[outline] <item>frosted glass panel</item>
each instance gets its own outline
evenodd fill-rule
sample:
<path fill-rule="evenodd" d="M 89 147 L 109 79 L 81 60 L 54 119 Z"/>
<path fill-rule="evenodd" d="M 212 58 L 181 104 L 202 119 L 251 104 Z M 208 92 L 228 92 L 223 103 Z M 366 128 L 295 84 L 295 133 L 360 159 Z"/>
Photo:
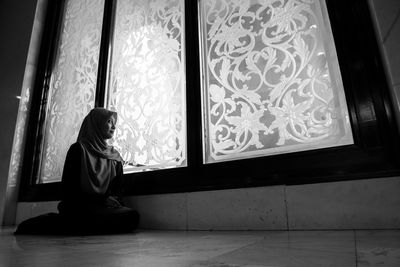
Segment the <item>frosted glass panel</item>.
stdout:
<path fill-rule="evenodd" d="M 108 107 L 118 112 L 118 120 L 116 133 L 113 144 L 121 153 L 125 161 L 125 172 L 159 169 L 182 166 L 186 166 L 186 122 L 184 36 L 184 7 L 183 0 L 150 1 L 144 0 L 118 0 L 117 4 L 110 75 L 108 86 Z"/>
<path fill-rule="evenodd" d="M 67 151 L 70 145 L 75 142 L 84 116 L 94 107 L 94 103 L 98 64 L 99 50 L 101 34 L 104 0 L 68 0 L 65 7 L 57 53 L 51 79 L 48 102 L 42 162 L 40 179 L 43 183 L 56 181 L 60 180 Z"/>
<path fill-rule="evenodd" d="M 203 112 L 204 159 L 206 163 L 300 151 L 353 143 L 347 108 L 334 44 L 324 1 L 312 0 L 203 0 L 200 4 L 203 82 Z"/>

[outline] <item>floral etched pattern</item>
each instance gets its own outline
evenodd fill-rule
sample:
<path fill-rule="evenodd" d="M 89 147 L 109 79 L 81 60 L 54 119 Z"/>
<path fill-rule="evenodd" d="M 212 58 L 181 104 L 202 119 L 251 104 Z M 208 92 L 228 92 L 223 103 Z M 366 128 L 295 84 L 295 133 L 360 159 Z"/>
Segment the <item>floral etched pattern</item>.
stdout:
<path fill-rule="evenodd" d="M 19 107 L 14 136 L 13 147 L 11 156 L 9 172 L 8 176 L 9 178 L 8 182 L 8 186 L 16 186 L 18 181 L 21 170 L 22 161 L 23 153 L 23 147 L 25 144 L 26 125 L 27 119 L 29 112 L 31 100 L 30 96 L 31 94 L 31 87 L 23 87 L 20 98 L 20 102 Z M 31 76 L 25 74 L 24 82 L 33 82 Z"/>
<path fill-rule="evenodd" d="M 94 107 L 95 94 L 102 21 L 104 4 L 104 0 L 68 0 L 66 4 L 56 58 L 55 65 L 51 79 L 45 129 L 45 133 L 40 180 L 44 183 L 57 181 L 61 179 L 64 161 L 70 145 L 75 142 L 84 116 Z"/>
<path fill-rule="evenodd" d="M 159 0 L 155 1 L 141 0 L 119 0 L 117 5 L 110 76 L 110 81 L 108 87 L 108 107 L 117 111 L 119 115 L 115 139 L 113 144 L 117 147 L 126 162 L 125 171 L 134 171 L 182 166 L 186 165 L 186 116 L 185 98 L 184 21 L 183 13 L 184 9 L 183 0 Z"/>
<path fill-rule="evenodd" d="M 205 162 L 210 162 L 283 153 L 348 144 L 353 142 L 336 53 L 324 3 L 317 0 L 203 0 L 201 4 L 201 31 L 203 58 L 202 57 L 204 81 L 203 87 Z"/>

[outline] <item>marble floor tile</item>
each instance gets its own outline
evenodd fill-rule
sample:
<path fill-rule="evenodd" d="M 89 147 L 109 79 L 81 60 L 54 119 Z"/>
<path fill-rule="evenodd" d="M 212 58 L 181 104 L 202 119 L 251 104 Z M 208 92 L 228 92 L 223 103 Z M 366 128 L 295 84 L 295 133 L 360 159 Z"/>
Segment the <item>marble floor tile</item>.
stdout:
<path fill-rule="evenodd" d="M 309 267 L 322 266 L 320 267 L 332 266 L 345 267 L 356 266 L 355 258 L 354 235 L 352 231 L 329 232 L 311 232 L 289 232 L 274 236 L 272 239 L 270 235 L 265 236 L 264 240 L 255 243 L 212 259 L 208 261 L 193 265 L 193 267 L 200 267 L 204 266 L 217 267 L 222 266 L 226 267 L 275 266 L 290 266 Z"/>
<path fill-rule="evenodd" d="M 262 239 L 263 237 L 256 233 L 239 232 L 233 235 L 231 232 L 214 232 L 207 234 L 208 232 L 201 231 L 189 232 L 172 232 L 158 232 L 151 234 L 147 233 L 141 234 L 139 233 L 137 237 L 142 241 L 135 248 L 129 247 L 120 249 L 115 253 L 134 256 L 137 255 L 144 255 L 156 257 L 160 257 L 177 260 L 183 258 L 195 261 L 196 260 L 202 260 L 221 255 L 228 252 L 248 245 Z"/>
<path fill-rule="evenodd" d="M 357 255 L 358 267 L 370 266 L 391 267 L 400 267 L 400 230 L 383 230 L 381 231 L 356 231 L 356 237 Z"/>
<path fill-rule="evenodd" d="M 134 233 L 122 235 L 84 236 L 13 236 L 11 231 L 0 231 L 0 267 L 19 267 L 23 266 L 36 267 L 79 267 L 105 266 L 138 267 L 260 267 L 273 266 L 277 267 L 296 266 L 306 267 L 325 266 L 356 267 L 367 266 L 399 267 L 400 231 L 147 231 L 141 230 Z"/>

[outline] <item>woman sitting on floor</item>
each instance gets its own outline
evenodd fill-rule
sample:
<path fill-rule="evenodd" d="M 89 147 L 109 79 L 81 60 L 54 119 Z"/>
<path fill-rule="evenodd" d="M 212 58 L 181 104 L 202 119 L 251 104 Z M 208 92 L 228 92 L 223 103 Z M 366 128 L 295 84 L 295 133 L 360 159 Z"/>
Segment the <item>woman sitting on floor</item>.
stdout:
<path fill-rule="evenodd" d="M 94 108 L 84 119 L 76 143 L 72 144 L 67 154 L 62 177 L 62 200 L 58 206 L 59 214 L 52 213 L 43 215 L 27 220 L 19 225 L 16 234 L 96 234 L 130 232 L 134 230 L 138 224 L 139 216 L 137 212 L 121 204 L 121 199 L 123 188 L 123 160 L 118 152 L 114 147 L 107 144 L 107 140 L 113 137 L 118 113 L 102 108 Z"/>

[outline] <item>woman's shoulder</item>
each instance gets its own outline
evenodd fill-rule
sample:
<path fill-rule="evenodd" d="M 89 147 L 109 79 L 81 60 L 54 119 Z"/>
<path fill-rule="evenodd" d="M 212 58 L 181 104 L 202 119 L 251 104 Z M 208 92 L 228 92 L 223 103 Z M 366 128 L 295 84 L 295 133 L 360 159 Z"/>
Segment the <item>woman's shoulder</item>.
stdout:
<path fill-rule="evenodd" d="M 81 153 L 83 151 L 83 147 L 81 143 L 77 142 L 76 142 L 72 144 L 69 149 L 69 153 Z"/>
<path fill-rule="evenodd" d="M 82 145 L 78 142 L 74 142 L 76 143 L 71 144 L 70 149 L 73 149 L 82 148 Z"/>

